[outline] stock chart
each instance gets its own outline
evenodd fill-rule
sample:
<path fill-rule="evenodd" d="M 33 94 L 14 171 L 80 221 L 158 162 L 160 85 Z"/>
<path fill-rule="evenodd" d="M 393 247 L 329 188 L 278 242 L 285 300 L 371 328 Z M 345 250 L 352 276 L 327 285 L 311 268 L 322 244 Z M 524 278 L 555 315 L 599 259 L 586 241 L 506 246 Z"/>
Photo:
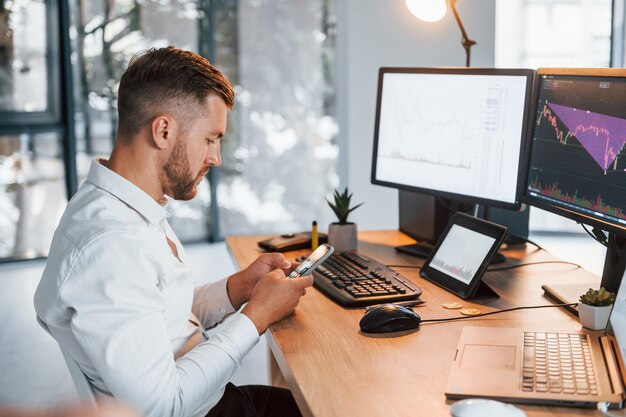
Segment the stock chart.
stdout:
<path fill-rule="evenodd" d="M 626 139 L 626 87 L 623 80 L 581 79 L 563 77 L 543 79 L 536 116 L 534 130 L 528 186 L 530 191 L 546 198 L 553 202 L 581 212 L 591 212 L 626 220 L 626 162 L 624 158 Z"/>

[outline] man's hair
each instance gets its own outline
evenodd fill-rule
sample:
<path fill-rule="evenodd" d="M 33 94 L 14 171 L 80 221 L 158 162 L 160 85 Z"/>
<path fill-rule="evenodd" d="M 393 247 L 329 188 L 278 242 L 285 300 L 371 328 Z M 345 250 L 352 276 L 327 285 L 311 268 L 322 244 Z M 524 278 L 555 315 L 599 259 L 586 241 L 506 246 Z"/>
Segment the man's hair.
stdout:
<path fill-rule="evenodd" d="M 118 94 L 118 114 L 119 118 L 118 137 L 130 138 L 150 123 L 159 112 L 170 112 L 179 117 L 193 117 L 199 115 L 209 94 L 215 94 L 223 99 L 230 110 L 234 103 L 234 92 L 228 80 L 206 59 L 194 53 L 170 46 L 165 48 L 154 48 L 138 53 L 133 57 L 121 78 Z"/>

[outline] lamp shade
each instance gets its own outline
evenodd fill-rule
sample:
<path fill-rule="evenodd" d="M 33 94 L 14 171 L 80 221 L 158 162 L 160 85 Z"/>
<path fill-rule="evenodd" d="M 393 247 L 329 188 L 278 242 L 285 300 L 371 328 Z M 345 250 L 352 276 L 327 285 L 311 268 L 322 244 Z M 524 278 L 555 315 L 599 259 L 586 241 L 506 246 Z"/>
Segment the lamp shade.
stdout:
<path fill-rule="evenodd" d="M 446 0 L 406 0 L 406 5 L 412 14 L 419 19 L 429 22 L 436 22 L 443 18 L 447 10 Z"/>

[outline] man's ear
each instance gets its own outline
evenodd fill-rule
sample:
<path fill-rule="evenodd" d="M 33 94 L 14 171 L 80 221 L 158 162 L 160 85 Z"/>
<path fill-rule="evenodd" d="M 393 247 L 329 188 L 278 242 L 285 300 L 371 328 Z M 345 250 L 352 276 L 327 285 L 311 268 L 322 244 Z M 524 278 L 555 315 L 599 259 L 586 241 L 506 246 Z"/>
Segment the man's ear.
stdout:
<path fill-rule="evenodd" d="M 159 115 L 153 119 L 151 126 L 151 134 L 153 145 L 159 149 L 166 149 L 174 139 L 176 125 L 174 120 L 169 115 Z"/>

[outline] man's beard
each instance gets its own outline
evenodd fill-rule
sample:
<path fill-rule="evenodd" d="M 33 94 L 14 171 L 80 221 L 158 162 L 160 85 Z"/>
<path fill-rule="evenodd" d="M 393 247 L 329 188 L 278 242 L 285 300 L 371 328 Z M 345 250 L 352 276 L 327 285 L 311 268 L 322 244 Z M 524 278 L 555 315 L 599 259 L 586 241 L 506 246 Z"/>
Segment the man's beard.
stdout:
<path fill-rule="evenodd" d="M 169 183 L 170 188 L 172 195 L 170 196 L 176 200 L 190 200 L 196 196 L 197 192 L 197 184 L 198 178 L 202 173 L 192 177 L 191 169 L 187 155 L 185 140 L 179 139 L 176 144 L 172 152 L 163 167 L 163 172 Z"/>

